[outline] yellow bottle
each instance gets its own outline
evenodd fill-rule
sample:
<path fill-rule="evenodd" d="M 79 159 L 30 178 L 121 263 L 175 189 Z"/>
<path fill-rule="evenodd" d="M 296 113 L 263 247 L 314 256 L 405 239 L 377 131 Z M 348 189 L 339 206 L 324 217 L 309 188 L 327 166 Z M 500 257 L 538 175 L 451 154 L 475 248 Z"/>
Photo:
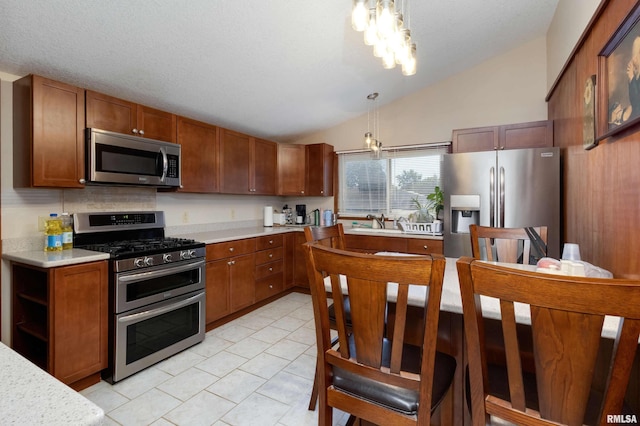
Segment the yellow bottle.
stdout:
<path fill-rule="evenodd" d="M 64 212 L 61 216 L 61 221 L 62 225 L 61 229 L 62 233 L 62 249 L 65 250 L 73 248 L 73 237 L 72 220 L 69 213 Z"/>
<path fill-rule="evenodd" d="M 62 221 L 57 216 L 57 214 L 51 213 L 49 218 L 45 222 L 45 245 L 44 250 L 48 252 L 61 251 L 62 249 Z"/>

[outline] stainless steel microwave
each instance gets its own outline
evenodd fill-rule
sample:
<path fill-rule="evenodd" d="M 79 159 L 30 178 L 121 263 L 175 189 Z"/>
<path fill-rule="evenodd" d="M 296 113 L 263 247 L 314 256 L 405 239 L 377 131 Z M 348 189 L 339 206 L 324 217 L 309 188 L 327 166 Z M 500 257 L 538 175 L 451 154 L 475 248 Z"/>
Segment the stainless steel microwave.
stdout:
<path fill-rule="evenodd" d="M 87 166 L 88 184 L 106 184 L 163 187 L 179 187 L 181 183 L 181 148 L 179 144 L 171 143 L 97 129 L 87 128 Z"/>

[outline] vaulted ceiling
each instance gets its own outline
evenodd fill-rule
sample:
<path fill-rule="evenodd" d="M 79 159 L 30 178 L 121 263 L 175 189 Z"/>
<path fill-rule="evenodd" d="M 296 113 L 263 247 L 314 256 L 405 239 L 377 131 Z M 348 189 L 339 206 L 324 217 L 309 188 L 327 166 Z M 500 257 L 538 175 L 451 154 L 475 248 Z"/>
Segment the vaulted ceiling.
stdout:
<path fill-rule="evenodd" d="M 417 46 L 418 70 L 416 76 L 404 77 L 399 68 L 386 70 L 363 42 L 362 34 L 352 30 L 350 20 L 351 0 L 108 0 L 0 0 L 0 71 L 20 76 L 33 73 L 268 139 L 284 142 L 335 125 L 367 112 L 367 93 L 380 92 L 379 104 L 383 105 L 546 34 L 559 0 L 403 0 L 410 11 L 405 17 Z"/>

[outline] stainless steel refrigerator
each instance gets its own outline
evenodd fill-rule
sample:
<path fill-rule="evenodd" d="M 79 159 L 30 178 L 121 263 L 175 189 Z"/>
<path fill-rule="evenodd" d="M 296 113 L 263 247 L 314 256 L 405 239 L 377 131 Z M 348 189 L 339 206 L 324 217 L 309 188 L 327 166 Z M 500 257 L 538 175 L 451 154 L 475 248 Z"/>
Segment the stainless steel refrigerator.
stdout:
<path fill-rule="evenodd" d="M 548 243 L 547 256 L 560 258 L 560 155 L 559 148 L 526 149 L 450 154 L 444 155 L 442 166 L 442 187 L 445 195 L 444 210 L 445 214 L 444 227 L 444 255 L 450 257 L 471 256 L 471 244 L 468 226 L 473 223 L 485 226 L 510 228 L 515 227 L 548 226 Z"/>

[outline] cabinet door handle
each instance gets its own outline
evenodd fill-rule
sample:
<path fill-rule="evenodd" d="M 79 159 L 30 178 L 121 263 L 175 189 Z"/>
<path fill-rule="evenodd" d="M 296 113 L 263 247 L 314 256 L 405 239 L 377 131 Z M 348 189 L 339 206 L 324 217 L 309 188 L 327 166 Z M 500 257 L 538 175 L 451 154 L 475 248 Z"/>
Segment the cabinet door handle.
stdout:
<path fill-rule="evenodd" d="M 235 261 L 233 260 L 231 261 L 230 262 L 229 260 L 228 265 L 233 266 L 231 265 L 235 265 Z"/>
<path fill-rule="evenodd" d="M 234 250 L 234 247 L 230 247 L 229 250 L 231 252 L 235 251 Z"/>
<path fill-rule="evenodd" d="M 422 247 L 426 250 L 429 248 L 427 247 L 429 246 L 425 245 Z"/>
<path fill-rule="evenodd" d="M 269 270 L 271 273 L 273 271 L 273 267 L 270 267 Z"/>
<path fill-rule="evenodd" d="M 135 129 L 132 129 L 132 133 L 136 134 L 140 133 L 139 132 L 137 128 L 133 128 Z"/>
<path fill-rule="evenodd" d="M 81 178 L 80 180 L 79 178 L 79 183 L 84 185 L 86 182 L 87 181 L 83 178 Z"/>
<path fill-rule="evenodd" d="M 271 244 L 273 244 L 273 240 L 269 240 L 269 244 L 273 245 Z"/>
<path fill-rule="evenodd" d="M 139 133 L 140 135 L 144 135 L 144 131 L 142 130 L 140 130 Z"/>
<path fill-rule="evenodd" d="M 273 254 L 271 253 L 269 253 L 268 257 L 271 258 L 273 257 Z"/>

